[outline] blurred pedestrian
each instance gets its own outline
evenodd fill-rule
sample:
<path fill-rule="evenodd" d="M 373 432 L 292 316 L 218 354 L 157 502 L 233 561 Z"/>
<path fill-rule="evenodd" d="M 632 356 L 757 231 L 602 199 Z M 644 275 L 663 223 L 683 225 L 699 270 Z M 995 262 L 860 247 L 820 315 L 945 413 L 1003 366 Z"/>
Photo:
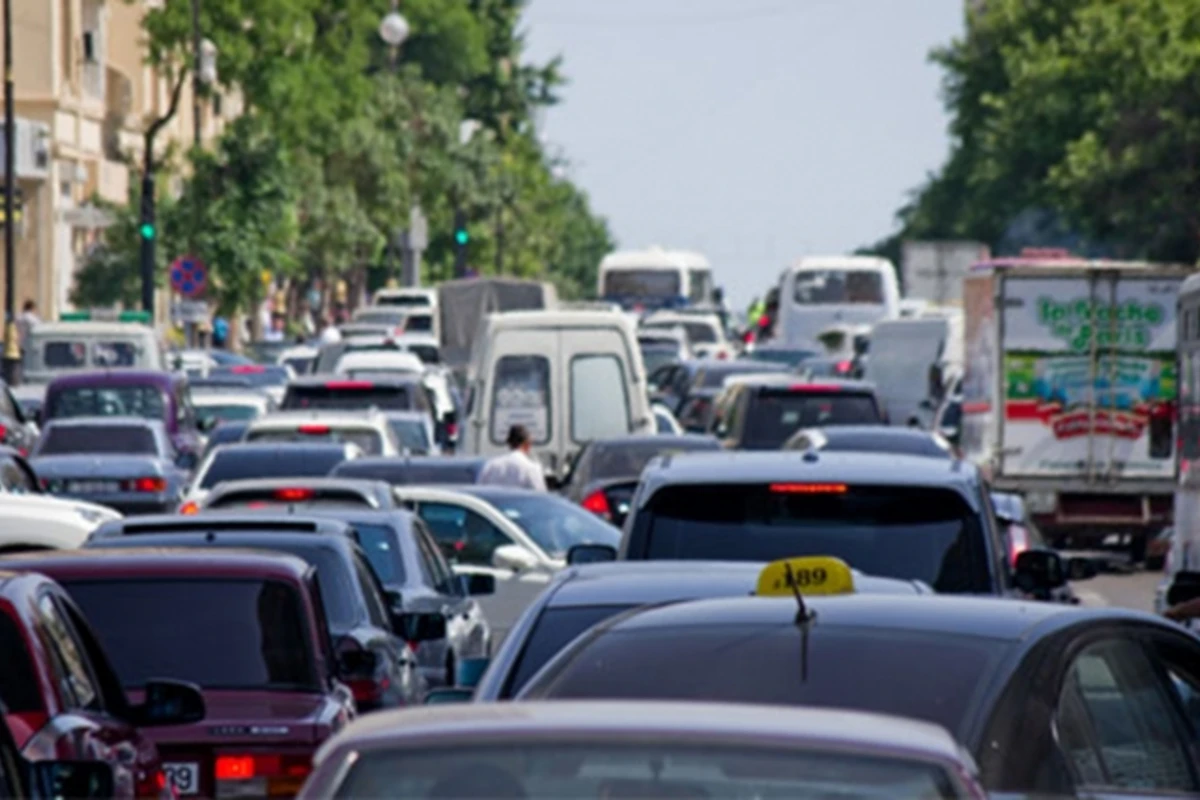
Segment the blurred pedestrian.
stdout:
<path fill-rule="evenodd" d="M 547 490 L 544 474 L 540 463 L 530 455 L 532 448 L 532 436 L 526 427 L 518 424 L 510 427 L 507 438 L 507 444 L 510 449 L 509 453 L 490 459 L 484 466 L 477 480 L 478 484 L 516 487 L 543 491 Z"/>
<path fill-rule="evenodd" d="M 331 323 L 327 317 L 322 316 L 318 323 L 318 327 L 319 331 L 318 340 L 320 344 L 332 344 L 341 341 L 341 334 L 337 327 Z"/>
<path fill-rule="evenodd" d="M 24 354 L 29 335 L 35 325 L 39 324 L 41 321 L 36 312 L 36 305 L 32 299 L 27 299 L 23 305 L 22 311 L 17 320 L 19 341 L 21 352 Z"/>

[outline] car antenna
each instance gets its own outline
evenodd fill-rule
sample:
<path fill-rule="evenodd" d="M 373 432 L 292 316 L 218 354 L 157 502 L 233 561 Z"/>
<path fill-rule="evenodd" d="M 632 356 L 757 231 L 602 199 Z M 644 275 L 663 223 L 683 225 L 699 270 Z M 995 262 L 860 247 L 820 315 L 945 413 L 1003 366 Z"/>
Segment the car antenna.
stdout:
<path fill-rule="evenodd" d="M 808 608 L 800 591 L 799 585 L 790 563 L 784 563 L 787 584 L 791 589 L 796 600 L 798 608 L 794 623 L 801 629 L 801 681 L 806 683 L 808 668 L 808 642 L 811 622 L 815 619 L 815 612 Z"/>

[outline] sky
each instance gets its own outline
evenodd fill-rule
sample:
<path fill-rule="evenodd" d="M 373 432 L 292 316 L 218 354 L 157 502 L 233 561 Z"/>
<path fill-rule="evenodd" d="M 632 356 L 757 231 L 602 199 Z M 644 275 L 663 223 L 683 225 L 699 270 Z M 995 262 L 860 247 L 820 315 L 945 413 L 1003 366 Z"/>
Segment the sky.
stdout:
<path fill-rule="evenodd" d="M 561 53 L 568 82 L 560 104 L 548 110 L 540 124 L 542 138 L 569 161 L 568 175 L 588 193 L 594 210 L 606 217 L 621 249 L 657 245 L 698 250 L 708 256 L 732 306 L 741 307 L 766 290 L 785 266 L 800 256 L 848 252 L 894 231 L 894 215 L 911 191 L 945 160 L 948 148 L 947 117 L 940 99 L 941 71 L 927 60 L 929 49 L 962 34 L 964 0 L 531 0 L 524 16 L 527 61 L 539 63 Z"/>

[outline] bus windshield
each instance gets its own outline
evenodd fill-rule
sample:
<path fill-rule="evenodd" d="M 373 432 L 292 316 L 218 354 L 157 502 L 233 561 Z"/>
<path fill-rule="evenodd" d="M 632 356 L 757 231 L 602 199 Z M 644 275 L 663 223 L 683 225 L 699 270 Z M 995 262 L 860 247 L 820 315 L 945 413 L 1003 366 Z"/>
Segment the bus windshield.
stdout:
<path fill-rule="evenodd" d="M 639 297 L 662 298 L 677 297 L 682 294 L 682 282 L 680 270 L 672 270 L 648 268 L 644 269 L 625 269 L 609 271 L 604 275 L 604 297 Z"/>
<path fill-rule="evenodd" d="M 869 304 L 878 305 L 884 303 L 883 275 L 873 270 L 806 270 L 795 274 L 794 300 L 797 304 L 806 305 L 849 304 Z"/>

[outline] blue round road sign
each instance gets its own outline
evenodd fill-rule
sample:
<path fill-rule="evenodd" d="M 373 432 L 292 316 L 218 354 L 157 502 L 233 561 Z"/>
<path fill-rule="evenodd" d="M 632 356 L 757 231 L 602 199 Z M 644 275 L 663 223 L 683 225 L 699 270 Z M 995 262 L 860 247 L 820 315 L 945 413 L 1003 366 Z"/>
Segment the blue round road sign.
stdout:
<path fill-rule="evenodd" d="M 182 295 L 192 298 L 202 294 L 205 288 L 207 279 L 207 271 L 205 265 L 197 258 L 190 256 L 183 256 L 176 259 L 170 267 L 170 282 L 173 289 Z"/>

